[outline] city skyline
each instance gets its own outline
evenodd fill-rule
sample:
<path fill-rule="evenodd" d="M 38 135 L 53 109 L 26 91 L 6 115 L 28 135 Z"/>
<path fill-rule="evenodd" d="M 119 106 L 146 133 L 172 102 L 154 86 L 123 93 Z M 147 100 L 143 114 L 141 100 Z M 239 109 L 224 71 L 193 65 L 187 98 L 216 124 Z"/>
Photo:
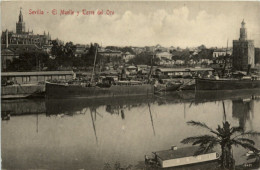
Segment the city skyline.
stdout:
<path fill-rule="evenodd" d="M 79 2 L 75 3 L 67 2 L 48 2 L 47 4 L 43 2 L 2 2 L 2 30 L 8 29 L 10 31 L 15 31 L 15 24 L 18 20 L 19 11 L 21 6 L 26 26 L 25 30 L 33 30 L 35 34 L 42 34 L 43 31 L 50 32 L 52 39 L 58 38 L 66 42 L 71 41 L 75 43 L 86 44 L 93 42 L 102 43 L 103 46 L 152 46 L 158 44 L 168 47 L 171 46 L 186 48 L 184 47 L 194 47 L 203 44 L 207 47 L 226 47 L 227 40 L 229 40 L 229 47 L 233 46 L 231 41 L 239 38 L 239 31 L 240 25 L 243 19 L 245 20 L 248 34 L 248 39 L 254 40 L 256 48 L 260 46 L 260 36 L 259 32 L 260 28 L 259 14 L 260 10 L 260 3 L 256 2 L 155 2 Z M 53 9 L 57 9 L 58 13 L 62 10 L 81 11 L 84 9 L 91 11 L 96 11 L 94 15 L 57 15 L 47 14 L 47 12 L 51 13 Z M 33 10 L 44 11 L 44 14 L 32 15 L 28 14 Z M 102 8 L 105 15 L 97 16 L 96 12 Z M 113 11 L 113 15 L 109 16 L 105 14 L 106 10 Z M 250 11 L 246 10 L 250 8 Z"/>

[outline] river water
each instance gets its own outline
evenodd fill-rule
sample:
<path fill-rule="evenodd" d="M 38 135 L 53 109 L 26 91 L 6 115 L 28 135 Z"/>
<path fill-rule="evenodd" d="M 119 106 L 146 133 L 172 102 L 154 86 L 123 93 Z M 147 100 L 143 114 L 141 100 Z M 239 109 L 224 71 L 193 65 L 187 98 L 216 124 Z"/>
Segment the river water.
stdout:
<path fill-rule="evenodd" d="M 172 93 L 167 95 L 163 94 L 147 97 L 134 97 L 99 99 L 65 99 L 59 100 L 51 99 L 18 100 L 2 101 L 1 107 L 3 112 L 11 113 L 10 120 L 2 120 L 2 167 L 6 169 L 102 169 L 108 166 L 114 167 L 116 163 L 122 167 L 132 166 L 135 170 L 144 168 L 144 155 L 157 151 L 169 149 L 173 145 L 180 147 L 187 146 L 180 143 L 181 139 L 191 136 L 209 133 L 206 130 L 189 126 L 185 122 L 192 120 L 204 122 L 211 127 L 216 128 L 218 124 L 221 124 L 225 116 L 224 111 L 225 108 L 226 118 L 232 125 L 236 126 L 240 125 L 246 130 L 253 130 L 260 131 L 260 108 L 259 91 L 241 91 L 226 92 L 222 93 L 216 92 L 207 93 L 189 92 L 180 92 Z M 237 164 L 241 164 L 245 159 L 244 155 L 247 151 L 240 148 L 234 148 L 234 153 Z M 257 147 L 260 147 L 260 138 L 254 138 Z"/>

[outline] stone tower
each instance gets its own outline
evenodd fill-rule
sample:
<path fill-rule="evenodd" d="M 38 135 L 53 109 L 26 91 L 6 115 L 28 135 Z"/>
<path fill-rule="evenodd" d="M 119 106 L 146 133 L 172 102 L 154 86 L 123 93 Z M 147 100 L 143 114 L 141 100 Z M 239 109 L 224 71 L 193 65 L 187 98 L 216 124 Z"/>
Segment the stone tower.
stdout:
<path fill-rule="evenodd" d="M 241 24 L 240 32 L 240 36 L 239 40 L 241 40 L 242 41 L 247 39 L 247 31 L 245 25 L 244 18 Z"/>
<path fill-rule="evenodd" d="M 16 24 L 16 32 L 17 34 L 21 34 L 25 32 L 25 22 L 23 22 L 23 17 L 21 9 L 23 8 L 20 8 L 19 20 L 18 21 Z"/>
<path fill-rule="evenodd" d="M 254 67 L 255 65 L 255 53 L 254 55 L 255 50 L 254 45 L 254 41 L 252 40 L 247 40 L 247 31 L 245 26 L 246 24 L 243 19 L 241 24 L 239 40 L 233 40 L 233 63 L 232 63 L 234 71 L 235 70 L 246 71 L 250 65 L 250 67 Z"/>

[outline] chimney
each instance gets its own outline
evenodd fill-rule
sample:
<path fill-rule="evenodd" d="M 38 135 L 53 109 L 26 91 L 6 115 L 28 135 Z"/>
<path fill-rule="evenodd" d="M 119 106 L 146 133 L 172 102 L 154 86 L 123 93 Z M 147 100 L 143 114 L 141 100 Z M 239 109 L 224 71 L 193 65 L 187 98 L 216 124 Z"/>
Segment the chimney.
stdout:
<path fill-rule="evenodd" d="M 6 28 L 6 48 L 8 48 L 8 30 Z"/>
<path fill-rule="evenodd" d="M 173 145 L 172 147 L 171 145 L 171 150 L 177 150 L 178 149 L 177 146 Z"/>

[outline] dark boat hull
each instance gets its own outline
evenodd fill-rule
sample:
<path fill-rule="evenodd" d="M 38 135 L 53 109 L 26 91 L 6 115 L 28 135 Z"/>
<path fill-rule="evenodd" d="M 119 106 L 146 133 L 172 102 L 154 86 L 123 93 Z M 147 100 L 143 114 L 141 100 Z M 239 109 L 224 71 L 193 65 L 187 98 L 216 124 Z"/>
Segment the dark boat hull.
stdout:
<path fill-rule="evenodd" d="M 243 89 L 247 89 L 260 88 L 260 80 L 236 80 L 228 79 L 222 80 L 204 79 L 196 79 L 196 90 L 228 90 Z"/>
<path fill-rule="evenodd" d="M 106 97 L 127 96 L 148 95 L 150 95 L 154 93 L 154 89 L 152 85 L 147 84 L 139 85 L 118 85 L 105 88 L 101 88 L 96 86 L 94 87 L 87 87 L 79 85 L 66 85 L 51 83 L 46 83 L 46 97 L 49 98 L 62 98 L 67 97 L 88 98 L 99 98 Z"/>

